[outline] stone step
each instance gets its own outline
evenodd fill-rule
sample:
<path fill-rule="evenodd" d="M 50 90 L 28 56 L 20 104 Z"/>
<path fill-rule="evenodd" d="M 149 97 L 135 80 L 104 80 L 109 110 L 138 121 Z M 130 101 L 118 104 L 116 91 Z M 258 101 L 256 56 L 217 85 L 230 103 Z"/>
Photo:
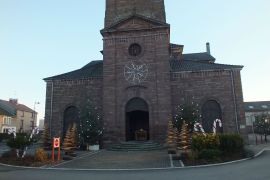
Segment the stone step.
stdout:
<path fill-rule="evenodd" d="M 120 144 L 114 145 L 109 148 L 109 150 L 114 151 L 144 151 L 159 150 L 165 148 L 161 144 L 149 141 L 143 142 L 131 141 L 129 142 L 121 142 Z"/>

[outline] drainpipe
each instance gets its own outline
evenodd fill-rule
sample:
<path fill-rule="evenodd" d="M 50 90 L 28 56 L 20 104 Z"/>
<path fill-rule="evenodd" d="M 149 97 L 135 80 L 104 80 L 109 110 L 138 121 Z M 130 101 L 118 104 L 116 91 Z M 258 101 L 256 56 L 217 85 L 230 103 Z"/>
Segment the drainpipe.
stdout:
<path fill-rule="evenodd" d="M 233 70 L 231 69 L 230 73 L 231 77 L 231 82 L 232 92 L 233 98 L 234 108 L 235 120 L 237 133 L 240 134 L 238 121 L 237 110 L 236 98 L 235 89 L 235 82 L 233 74 Z"/>
<path fill-rule="evenodd" d="M 51 103 L 50 108 L 51 106 L 50 111 L 50 135 L 52 138 L 52 116 L 53 112 L 52 114 L 53 108 L 53 99 L 54 87 L 53 80 L 51 83 Z"/>

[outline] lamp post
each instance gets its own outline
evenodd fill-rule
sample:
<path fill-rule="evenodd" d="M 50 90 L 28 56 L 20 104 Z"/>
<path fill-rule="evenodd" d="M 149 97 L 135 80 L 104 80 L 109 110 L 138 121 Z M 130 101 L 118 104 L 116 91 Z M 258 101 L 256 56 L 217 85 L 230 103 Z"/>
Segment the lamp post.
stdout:
<path fill-rule="evenodd" d="M 33 122 L 32 129 L 36 128 L 35 127 L 35 123 L 37 120 L 37 114 L 35 110 L 36 106 L 37 105 L 41 103 L 37 101 L 35 101 L 34 104 L 34 112 L 33 116 L 34 114 L 33 118 Z"/>
<path fill-rule="evenodd" d="M 265 123 L 264 127 L 265 135 L 265 141 L 267 144 L 267 135 L 269 128 L 269 119 L 265 118 Z"/>
<path fill-rule="evenodd" d="M 251 119 L 252 131 L 253 135 L 255 139 L 255 144 L 257 145 L 258 144 L 257 139 L 257 135 L 255 133 L 254 127 L 254 123 L 253 119 Z M 254 116 L 249 116 L 252 118 Z"/>

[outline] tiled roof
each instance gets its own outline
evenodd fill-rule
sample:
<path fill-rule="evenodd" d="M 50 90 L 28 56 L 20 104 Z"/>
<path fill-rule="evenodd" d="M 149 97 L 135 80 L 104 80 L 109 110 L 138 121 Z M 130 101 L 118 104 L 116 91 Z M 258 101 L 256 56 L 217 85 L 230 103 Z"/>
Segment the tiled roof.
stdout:
<path fill-rule="evenodd" d="M 235 69 L 238 68 L 242 70 L 243 66 L 231 65 L 220 64 L 204 62 L 199 61 L 183 60 L 171 59 L 170 61 L 171 71 L 174 72 L 192 71 L 213 70 Z M 84 79 L 96 77 L 102 77 L 103 75 L 103 63 L 102 59 L 97 61 L 93 61 L 86 65 L 80 69 L 66 73 L 59 75 L 43 79 L 46 81 L 51 80 L 67 80 Z"/>
<path fill-rule="evenodd" d="M 254 102 L 245 102 L 244 105 L 245 111 L 247 112 L 251 111 L 249 112 L 258 111 L 270 111 L 270 101 L 258 101 Z"/>
<path fill-rule="evenodd" d="M 6 112 L 6 115 L 15 116 L 17 111 L 19 110 L 20 111 L 29 112 L 31 113 L 35 111 L 30 108 L 22 104 L 19 104 L 8 101 L 2 100 L 0 100 L 0 106 L 1 112 Z"/>
<path fill-rule="evenodd" d="M 183 54 L 182 57 L 183 60 L 198 61 L 200 61 L 205 62 L 203 61 L 211 62 L 215 62 L 216 59 L 210 54 L 206 52 L 201 52 L 203 53 L 197 53 Z"/>
<path fill-rule="evenodd" d="M 80 69 L 74 71 L 59 75 L 43 79 L 46 81 L 49 80 L 65 80 L 82 79 L 86 79 L 92 77 L 102 77 L 103 75 L 103 61 L 101 60 L 97 60 L 99 61 L 93 61 L 89 63 Z"/>
<path fill-rule="evenodd" d="M 193 72 L 198 71 L 217 70 L 238 69 L 242 69 L 243 67 L 244 66 L 232 65 L 220 64 L 212 63 L 208 63 L 197 61 L 179 60 L 171 59 L 170 61 L 171 71 L 174 72 L 182 72 L 189 71 Z"/>

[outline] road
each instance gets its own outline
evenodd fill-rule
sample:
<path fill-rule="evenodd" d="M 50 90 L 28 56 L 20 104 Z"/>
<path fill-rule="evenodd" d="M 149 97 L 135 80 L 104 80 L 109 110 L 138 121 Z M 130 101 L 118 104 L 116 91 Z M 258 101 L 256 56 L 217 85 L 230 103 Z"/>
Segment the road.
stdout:
<path fill-rule="evenodd" d="M 270 180 L 270 151 L 265 151 L 262 155 L 254 159 L 236 163 L 224 165 L 208 167 L 198 168 L 171 169 L 167 170 L 136 171 L 86 171 L 64 170 L 44 169 L 26 169 L 0 166 L 0 180 L 55 180 L 53 179 L 62 180 L 92 180 L 90 179 L 99 180 L 142 180 L 146 179 L 161 180 L 226 180 Z"/>

